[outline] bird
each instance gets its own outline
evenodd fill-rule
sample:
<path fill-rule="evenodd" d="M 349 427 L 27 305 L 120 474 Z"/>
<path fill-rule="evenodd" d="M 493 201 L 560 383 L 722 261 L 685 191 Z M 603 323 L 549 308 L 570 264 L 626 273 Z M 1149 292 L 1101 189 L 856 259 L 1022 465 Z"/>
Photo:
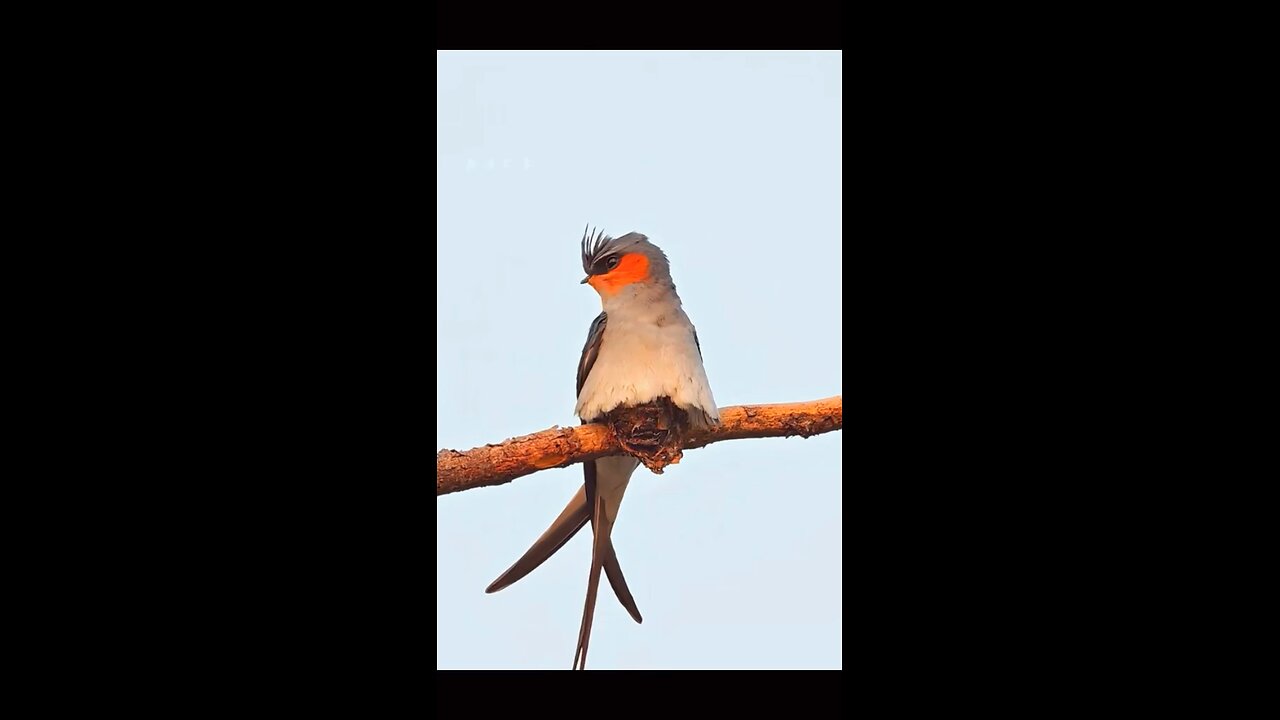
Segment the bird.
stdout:
<path fill-rule="evenodd" d="M 581 280 L 599 294 L 603 311 L 592 321 L 577 369 L 575 413 L 583 424 L 598 422 L 608 424 L 626 453 L 583 462 L 584 482 L 559 516 L 531 547 L 485 590 L 492 594 L 524 578 L 564 545 L 589 521 L 593 527 L 593 543 L 586 598 L 572 669 L 585 669 L 600 574 L 602 568 L 620 603 L 637 623 L 644 621 L 624 578 L 611 538 L 623 497 L 634 470 L 642 463 L 656 474 L 681 459 L 681 441 L 692 431 L 707 429 L 719 423 L 719 414 L 703 364 L 701 349 L 695 328 L 683 308 L 672 279 L 667 255 L 644 234 L 633 232 L 615 238 L 585 227 L 581 243 L 581 258 L 586 277 Z"/>

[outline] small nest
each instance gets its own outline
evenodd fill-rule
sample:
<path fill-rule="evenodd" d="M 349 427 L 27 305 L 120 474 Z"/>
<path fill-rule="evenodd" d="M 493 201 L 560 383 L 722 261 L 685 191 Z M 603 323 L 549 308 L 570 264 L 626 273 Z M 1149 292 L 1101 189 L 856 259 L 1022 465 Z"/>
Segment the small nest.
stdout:
<path fill-rule="evenodd" d="M 682 456 L 681 446 L 691 424 L 686 412 L 678 407 L 666 396 L 656 400 L 637 406 L 616 408 L 605 415 L 604 421 L 613 431 L 623 449 L 639 460 L 654 473 L 662 475 L 664 466 L 678 463 Z"/>

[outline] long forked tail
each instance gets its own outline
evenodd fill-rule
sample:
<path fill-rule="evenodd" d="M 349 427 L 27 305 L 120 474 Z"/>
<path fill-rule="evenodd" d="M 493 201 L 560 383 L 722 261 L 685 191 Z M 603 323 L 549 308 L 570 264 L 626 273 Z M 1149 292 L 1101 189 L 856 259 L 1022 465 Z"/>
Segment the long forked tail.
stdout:
<path fill-rule="evenodd" d="M 515 563 L 487 587 L 485 593 L 494 593 L 520 580 L 542 564 L 580 530 L 590 518 L 586 497 L 585 483 L 553 523 Z M 641 623 L 642 617 L 627 585 L 610 538 L 605 537 L 603 568 L 612 588 L 621 603 L 635 621 Z"/>
<path fill-rule="evenodd" d="M 605 547 L 610 545 L 609 539 L 612 523 L 608 520 L 604 511 L 604 500 L 601 492 L 587 493 L 593 496 L 593 522 L 594 536 L 591 565 L 584 611 L 577 648 L 572 669 L 585 669 L 585 665 L 596 602 L 597 592 Z M 633 613 L 634 618 L 639 613 Z"/>

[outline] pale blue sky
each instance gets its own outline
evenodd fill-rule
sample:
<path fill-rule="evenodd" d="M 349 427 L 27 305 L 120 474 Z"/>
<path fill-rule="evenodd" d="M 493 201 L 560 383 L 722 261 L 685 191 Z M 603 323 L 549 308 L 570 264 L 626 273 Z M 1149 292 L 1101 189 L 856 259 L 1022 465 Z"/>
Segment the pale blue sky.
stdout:
<path fill-rule="evenodd" d="M 666 252 L 685 309 L 697 327 L 707 372 L 718 405 L 802 401 L 842 394 L 842 77 L 840 52 L 437 52 L 437 448 L 466 449 L 558 425 L 574 425 L 574 378 L 588 326 L 600 310 L 599 296 L 581 280 L 578 240 L 588 222 L 614 236 L 641 231 Z M 591 669 L 842 668 L 842 437 L 839 431 L 816 437 L 733 441 L 690 452 L 661 476 L 637 469 L 620 512 L 613 542 L 645 623 L 634 624 L 602 579 L 588 663 Z M 483 592 L 549 525 L 583 481 L 580 464 L 437 499 L 437 668 L 570 668 L 581 618 L 590 556 L 590 530 L 585 529 L 531 575 L 493 596 Z"/>

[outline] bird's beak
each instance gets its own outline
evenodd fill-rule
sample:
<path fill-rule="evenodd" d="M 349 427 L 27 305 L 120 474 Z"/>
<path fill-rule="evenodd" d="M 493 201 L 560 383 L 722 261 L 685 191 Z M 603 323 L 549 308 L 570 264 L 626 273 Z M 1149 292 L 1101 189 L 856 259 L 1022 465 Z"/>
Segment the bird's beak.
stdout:
<path fill-rule="evenodd" d="M 590 279 L 591 275 L 589 275 L 585 277 L 580 282 L 580 284 L 587 284 Z"/>

